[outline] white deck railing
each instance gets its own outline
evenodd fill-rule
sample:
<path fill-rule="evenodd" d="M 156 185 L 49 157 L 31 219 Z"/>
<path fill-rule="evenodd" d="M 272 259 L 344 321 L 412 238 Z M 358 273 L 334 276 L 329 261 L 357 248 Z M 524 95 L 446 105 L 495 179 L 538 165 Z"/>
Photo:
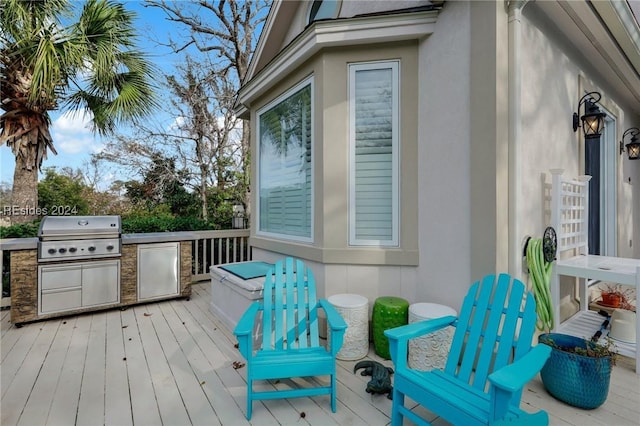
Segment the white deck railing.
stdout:
<path fill-rule="evenodd" d="M 251 249 L 248 243 L 249 233 L 249 229 L 236 229 L 234 230 L 200 231 L 191 231 L 198 237 L 193 242 L 192 252 L 193 266 L 192 281 L 195 282 L 209 279 L 209 267 L 221 264 L 251 260 Z"/>

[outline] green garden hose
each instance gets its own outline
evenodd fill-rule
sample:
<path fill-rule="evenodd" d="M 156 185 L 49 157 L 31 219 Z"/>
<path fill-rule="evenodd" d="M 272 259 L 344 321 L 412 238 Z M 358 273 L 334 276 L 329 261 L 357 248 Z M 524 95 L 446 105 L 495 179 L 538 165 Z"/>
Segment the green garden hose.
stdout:
<path fill-rule="evenodd" d="M 538 329 L 542 331 L 549 331 L 554 327 L 553 308 L 551 298 L 550 283 L 552 266 L 552 262 L 546 262 L 543 250 L 543 239 L 529 239 L 526 249 L 526 254 L 527 264 L 532 281 L 534 297 L 536 301 L 538 318 L 537 325 Z"/>

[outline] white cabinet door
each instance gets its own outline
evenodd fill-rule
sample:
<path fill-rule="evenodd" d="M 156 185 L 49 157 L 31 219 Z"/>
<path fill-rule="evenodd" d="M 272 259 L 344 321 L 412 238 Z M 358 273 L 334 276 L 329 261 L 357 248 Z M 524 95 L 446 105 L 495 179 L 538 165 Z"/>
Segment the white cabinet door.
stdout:
<path fill-rule="evenodd" d="M 138 300 L 145 300 L 170 296 L 178 295 L 179 291 L 179 255 L 179 242 L 173 242 L 169 243 L 147 244 L 138 246 L 138 262 L 137 266 L 138 274 L 138 283 L 137 287 L 138 295 Z"/>
<path fill-rule="evenodd" d="M 117 261 L 99 262 L 83 265 L 82 272 L 82 307 L 107 304 L 119 303 L 119 279 L 120 261 L 116 260 Z"/>

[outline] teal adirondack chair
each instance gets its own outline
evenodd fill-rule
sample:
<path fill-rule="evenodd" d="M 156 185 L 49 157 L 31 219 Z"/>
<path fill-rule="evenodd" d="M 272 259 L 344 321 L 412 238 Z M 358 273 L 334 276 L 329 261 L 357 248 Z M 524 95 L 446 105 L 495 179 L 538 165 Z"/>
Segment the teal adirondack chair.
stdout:
<path fill-rule="evenodd" d="M 257 301 L 250 305 L 239 321 L 234 331 L 239 343 L 239 350 L 247 361 L 247 420 L 252 419 L 252 401 L 330 394 L 331 398 L 331 410 L 336 412 L 336 355 L 342 346 L 344 335 L 347 325 L 338 312 L 325 299 L 317 300 L 315 282 L 312 271 L 300 260 L 286 257 L 285 262 L 279 260 L 266 274 L 262 301 Z M 271 380 L 324 375 L 330 376 L 329 386 L 302 386 L 284 390 L 254 391 L 253 386 L 255 380 Z M 320 344 L 318 329 L 318 308 L 324 309 L 327 320 L 327 329 L 331 336 L 329 349 Z M 262 343 L 261 348 L 254 352 L 252 343 L 255 323 L 261 312 Z"/>
<path fill-rule="evenodd" d="M 390 343 L 390 351 L 395 367 L 393 394 L 392 425 L 400 426 L 403 416 L 420 425 L 430 424 L 404 405 L 405 396 L 409 397 L 424 407 L 453 424 L 468 426 L 472 425 L 519 424 L 548 425 L 548 416 L 546 412 L 527 413 L 519 408 L 522 389 L 541 369 L 549 356 L 551 348 L 546 345 L 531 346 L 537 317 L 535 301 L 522 282 L 505 274 L 487 276 L 472 285 L 463 302 L 459 319 L 451 316 L 414 323 L 385 331 Z M 426 372 L 410 369 L 407 364 L 407 350 L 408 340 L 437 330 L 450 325 L 456 327 L 445 369 Z"/>

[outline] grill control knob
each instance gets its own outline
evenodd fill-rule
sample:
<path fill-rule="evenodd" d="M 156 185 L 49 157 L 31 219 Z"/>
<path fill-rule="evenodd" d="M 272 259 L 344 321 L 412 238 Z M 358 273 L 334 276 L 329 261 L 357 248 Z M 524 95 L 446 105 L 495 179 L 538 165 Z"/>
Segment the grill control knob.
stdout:
<path fill-rule="evenodd" d="M 56 251 L 56 249 L 54 248 L 49 248 L 48 251 L 49 254 L 54 254 Z"/>
<path fill-rule="evenodd" d="M 96 247 L 94 246 L 89 246 L 88 249 L 91 253 L 92 252 L 96 250 Z"/>
<path fill-rule="evenodd" d="M 109 250 L 113 250 L 114 248 L 114 246 L 110 244 L 106 246 L 106 249 Z"/>
<path fill-rule="evenodd" d="M 70 249 L 69 247 L 69 252 L 74 253 L 77 251 L 76 247 L 71 247 Z"/>
<path fill-rule="evenodd" d="M 57 251 L 59 251 L 59 253 L 64 254 L 62 253 L 66 253 L 67 249 L 63 248 L 61 248 Z"/>

